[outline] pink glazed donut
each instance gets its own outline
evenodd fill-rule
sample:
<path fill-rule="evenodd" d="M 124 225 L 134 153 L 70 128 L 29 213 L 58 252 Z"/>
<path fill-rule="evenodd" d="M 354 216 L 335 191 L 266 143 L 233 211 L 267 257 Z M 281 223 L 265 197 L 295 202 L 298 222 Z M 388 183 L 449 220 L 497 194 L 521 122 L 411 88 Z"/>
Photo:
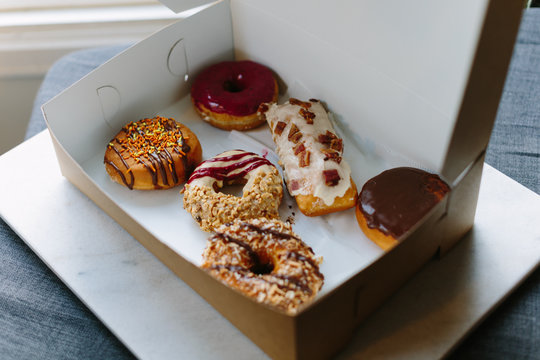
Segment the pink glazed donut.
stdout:
<path fill-rule="evenodd" d="M 203 70 L 193 82 L 191 90 L 191 98 L 196 110 L 202 118 L 213 126 L 225 130 L 246 130 L 254 128 L 265 122 L 264 118 L 260 117 L 257 111 L 261 103 L 269 103 L 276 102 L 278 97 L 278 86 L 275 77 L 270 69 L 255 62 L 246 60 L 244 61 L 227 61 L 215 64 Z"/>

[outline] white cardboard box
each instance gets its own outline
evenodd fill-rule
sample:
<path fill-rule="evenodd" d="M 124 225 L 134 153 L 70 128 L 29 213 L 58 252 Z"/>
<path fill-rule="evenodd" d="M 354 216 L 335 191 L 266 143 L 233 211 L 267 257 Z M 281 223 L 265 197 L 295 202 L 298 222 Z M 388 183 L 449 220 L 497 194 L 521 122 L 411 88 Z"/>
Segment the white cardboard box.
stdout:
<path fill-rule="evenodd" d="M 294 1 L 230 0 L 213 3 L 201 11 L 162 30 L 115 57 L 46 104 L 43 109 L 63 174 L 273 358 L 326 357 L 345 343 L 356 325 L 435 254 L 445 252 L 472 227 L 484 154 L 488 142 L 520 18 L 521 5 L 500 0 L 459 1 L 435 3 L 426 0 L 391 4 L 379 1 Z M 288 197 L 280 208 L 283 219 L 296 212 L 294 229 L 325 260 L 320 270 L 325 274 L 325 285 L 316 299 L 294 317 L 258 304 L 213 279 L 197 267 L 207 236 L 182 208 L 180 189 L 152 192 L 131 191 L 110 181 L 103 167 L 103 153 L 110 138 L 127 122 L 156 115 L 170 116 L 192 128 L 201 141 L 204 159 L 240 144 L 248 150 L 274 149 L 266 127 L 245 133 L 229 133 L 211 127 L 198 118 L 189 101 L 190 82 L 202 68 L 220 60 L 249 58 L 269 66 L 279 77 L 282 97 L 317 98 L 325 101 L 345 142 L 345 156 L 351 165 L 354 180 L 359 186 L 385 168 L 409 164 L 440 173 L 451 186 L 453 191 L 423 220 L 406 240 L 386 254 L 365 238 L 357 225 L 353 210 L 316 218 L 303 217 Z M 194 4 L 171 1 L 178 11 Z"/>

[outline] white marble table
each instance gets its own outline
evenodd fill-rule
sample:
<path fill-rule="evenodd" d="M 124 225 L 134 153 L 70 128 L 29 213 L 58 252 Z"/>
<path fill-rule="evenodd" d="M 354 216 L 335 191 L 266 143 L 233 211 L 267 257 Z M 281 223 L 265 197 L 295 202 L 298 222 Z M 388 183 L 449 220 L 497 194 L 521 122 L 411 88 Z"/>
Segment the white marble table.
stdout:
<path fill-rule="evenodd" d="M 32 249 L 137 357 L 144 359 L 189 358 L 206 359 L 249 359 L 266 358 L 265 354 L 169 270 L 60 174 L 48 132 L 45 131 L 0 157 L 0 167 L 4 176 L 0 177 L 0 215 Z M 474 230 L 461 243 L 442 259 L 430 263 L 359 327 L 352 340 L 338 357 L 433 359 L 446 354 L 540 264 L 540 227 L 537 222 L 540 211 L 540 197 L 486 164 L 484 170 Z"/>

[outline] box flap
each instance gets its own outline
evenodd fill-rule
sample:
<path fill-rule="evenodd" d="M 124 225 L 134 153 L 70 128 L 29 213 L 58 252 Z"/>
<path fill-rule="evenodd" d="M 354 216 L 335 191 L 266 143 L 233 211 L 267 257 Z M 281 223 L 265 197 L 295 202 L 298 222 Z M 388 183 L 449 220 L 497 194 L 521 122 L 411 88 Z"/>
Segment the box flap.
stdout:
<path fill-rule="evenodd" d="M 416 161 L 418 166 L 438 172 L 443 171 L 452 136 L 460 111 L 490 4 L 490 0 L 437 2 L 422 0 L 390 3 L 378 0 L 298 1 L 231 0 L 236 58 L 250 58 L 270 65 L 288 86 L 289 93 L 297 96 L 297 89 L 307 89 L 311 96 L 325 101 L 346 133 L 363 149 L 378 149 L 383 152 L 390 151 Z M 512 19 L 503 23 L 499 28 L 512 30 Z M 504 78 L 505 73 L 498 70 L 490 75 L 495 78 Z M 481 130 L 489 135 L 490 129 L 481 126 Z M 471 161 L 478 156 L 477 152 L 470 155 Z"/>
<path fill-rule="evenodd" d="M 175 12 L 178 13 L 197 7 L 209 4 L 216 1 L 212 0 L 161 0 L 159 1 Z"/>

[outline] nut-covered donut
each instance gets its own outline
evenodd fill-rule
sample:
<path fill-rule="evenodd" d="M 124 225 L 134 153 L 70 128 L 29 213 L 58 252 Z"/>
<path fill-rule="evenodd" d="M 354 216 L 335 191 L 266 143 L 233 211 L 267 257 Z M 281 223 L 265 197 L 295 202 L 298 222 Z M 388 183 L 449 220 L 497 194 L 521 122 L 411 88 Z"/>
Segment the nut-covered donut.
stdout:
<path fill-rule="evenodd" d="M 145 190 L 158 189 L 167 189 L 185 182 L 193 170 L 202 161 L 202 150 L 198 138 L 189 128 L 173 119 L 158 116 L 154 118 L 146 118 L 135 122 L 131 122 L 124 126 L 121 130 L 108 144 L 104 157 L 105 169 L 112 180 L 131 189 Z"/>
<path fill-rule="evenodd" d="M 202 268 L 224 283 L 238 290 L 259 302 L 273 306 L 292 314 L 298 311 L 300 306 L 313 298 L 323 286 L 324 276 L 320 273 L 319 268 L 322 258 L 315 256 L 311 248 L 304 243 L 293 231 L 290 224 L 274 219 L 251 219 L 249 220 L 236 220 L 230 224 L 225 224 L 216 229 L 215 234 L 211 236 L 204 251 Z"/>
<path fill-rule="evenodd" d="M 271 70 L 264 65 L 248 60 L 243 61 L 225 61 L 210 66 L 197 75 L 191 87 L 191 98 L 195 108 L 199 115 L 212 126 L 226 130 L 246 130 L 259 126 L 265 122 L 257 113 L 258 106 L 262 103 L 278 101 L 278 87 L 277 82 Z"/>
<path fill-rule="evenodd" d="M 183 206 L 193 216 L 203 231 L 210 231 L 222 224 L 230 222 L 236 219 L 245 219 L 262 217 L 271 218 L 279 217 L 278 209 L 283 195 L 283 186 L 279 172 L 272 163 L 265 158 L 253 153 L 240 150 L 230 150 L 222 153 L 210 159 L 203 162 L 195 169 L 184 188 Z M 245 184 L 243 188 L 243 196 L 239 197 L 217 191 L 221 187 L 232 184 Z"/>

